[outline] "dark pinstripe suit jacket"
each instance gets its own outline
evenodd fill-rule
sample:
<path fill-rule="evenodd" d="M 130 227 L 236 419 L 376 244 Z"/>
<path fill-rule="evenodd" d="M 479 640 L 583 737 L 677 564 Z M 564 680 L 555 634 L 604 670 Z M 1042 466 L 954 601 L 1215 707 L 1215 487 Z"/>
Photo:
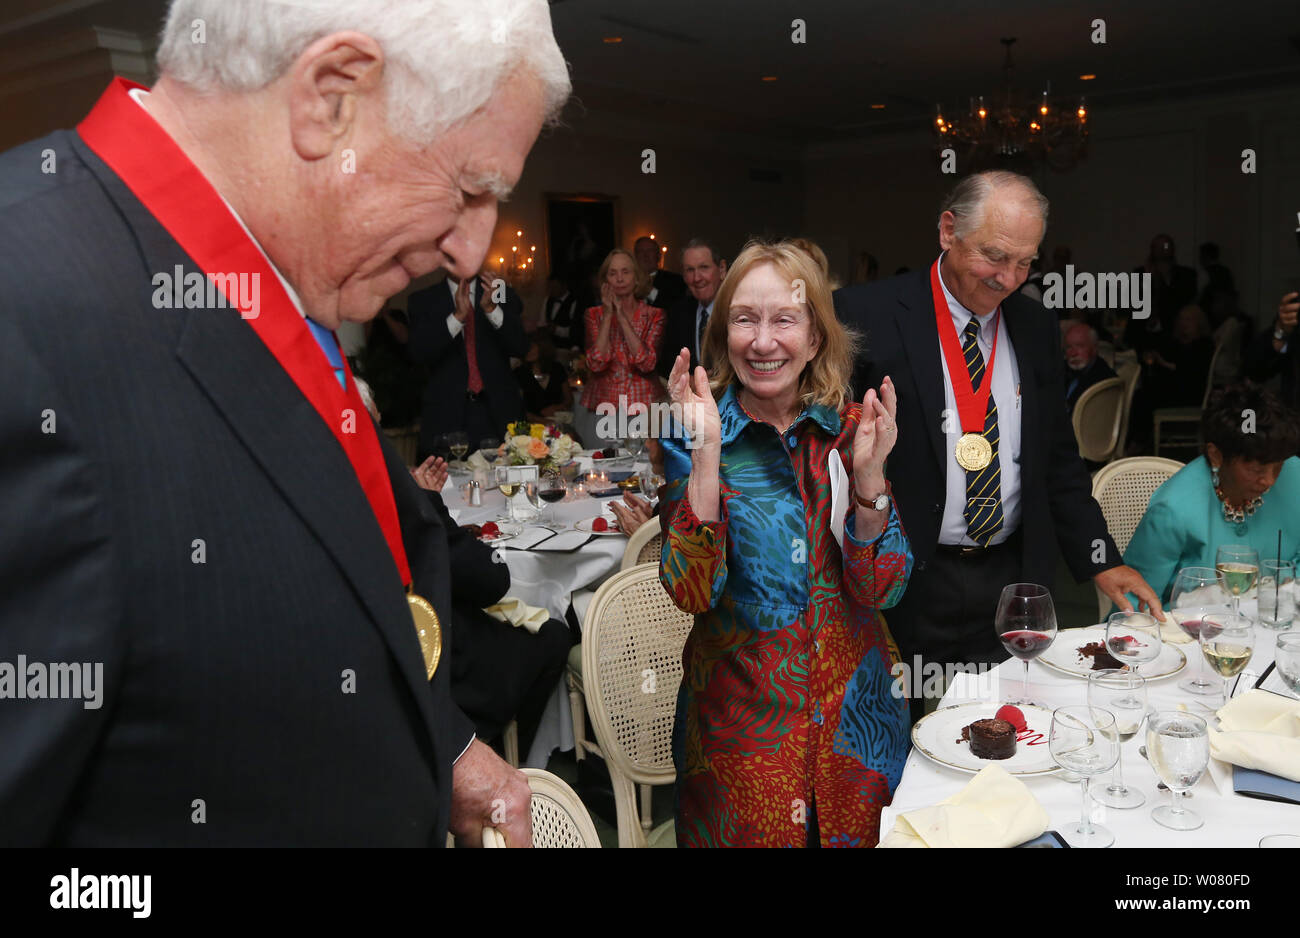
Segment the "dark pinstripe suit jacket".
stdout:
<path fill-rule="evenodd" d="M 60 132 L 0 156 L 0 662 L 97 662 L 103 664 L 102 706 L 88 710 L 81 700 L 0 699 L 0 844 L 355 844 L 440 845 L 446 834 L 452 762 L 471 738 L 472 726 L 449 699 L 445 667 L 428 683 L 395 566 L 362 490 L 334 436 L 235 310 L 157 309 L 150 302 L 154 272 L 198 269 L 110 170 L 72 132 Z M 416 586 L 450 622 L 446 538 L 441 524 L 388 446 L 384 447 Z M 55 153 L 56 173 L 42 173 L 42 153 Z"/>

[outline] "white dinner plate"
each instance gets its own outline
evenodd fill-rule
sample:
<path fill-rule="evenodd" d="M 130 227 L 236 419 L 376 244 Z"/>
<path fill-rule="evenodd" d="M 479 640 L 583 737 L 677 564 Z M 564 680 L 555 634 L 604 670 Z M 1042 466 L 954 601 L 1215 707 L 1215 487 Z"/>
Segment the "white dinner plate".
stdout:
<path fill-rule="evenodd" d="M 592 525 L 593 519 L 583 519 L 574 523 L 574 528 L 579 531 L 597 536 L 624 536 L 620 528 L 618 528 L 614 522 L 609 522 L 610 526 L 606 531 L 597 531 L 593 530 Z"/>
<path fill-rule="evenodd" d="M 1017 735 L 1017 751 L 1011 758 L 1003 760 L 983 759 L 971 754 L 968 742 L 960 741 L 962 729 L 976 720 L 992 718 L 1003 704 L 992 702 L 973 702 L 941 708 L 925 716 L 912 727 L 911 737 L 915 749 L 935 763 L 973 775 L 992 763 L 1000 766 L 1010 774 L 1025 777 L 1050 775 L 1060 769 L 1050 755 L 1048 743 L 1052 712 L 1044 707 L 1024 704 L 1017 705 L 1025 717 L 1027 729 Z"/>
<path fill-rule="evenodd" d="M 1043 652 L 1037 660 L 1049 668 L 1061 673 L 1085 679 L 1092 673 L 1092 658 L 1081 658 L 1078 649 L 1087 644 L 1105 641 L 1105 626 L 1093 626 L 1088 628 L 1060 630 L 1051 646 Z M 1153 661 L 1141 664 L 1139 670 L 1140 675 L 1149 681 L 1169 677 L 1181 672 L 1186 665 L 1186 656 L 1178 645 L 1165 642 L 1162 646 L 1159 656 Z"/>

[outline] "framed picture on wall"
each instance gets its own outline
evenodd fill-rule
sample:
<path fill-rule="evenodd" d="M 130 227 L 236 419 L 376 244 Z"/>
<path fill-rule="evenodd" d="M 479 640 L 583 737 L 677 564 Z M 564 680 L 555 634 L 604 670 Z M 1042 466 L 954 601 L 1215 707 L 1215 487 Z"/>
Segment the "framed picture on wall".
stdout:
<path fill-rule="evenodd" d="M 590 283 L 609 251 L 621 242 L 618 196 L 593 193 L 545 193 L 545 203 L 547 260 L 549 273 L 560 276 L 572 291 L 580 297 L 587 297 L 593 292 Z"/>

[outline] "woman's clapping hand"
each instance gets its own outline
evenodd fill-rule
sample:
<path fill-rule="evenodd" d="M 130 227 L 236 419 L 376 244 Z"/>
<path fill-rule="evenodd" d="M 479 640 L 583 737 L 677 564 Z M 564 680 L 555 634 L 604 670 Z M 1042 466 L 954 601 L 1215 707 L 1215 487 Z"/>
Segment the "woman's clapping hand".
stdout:
<path fill-rule="evenodd" d="M 692 376 L 690 369 L 690 353 L 684 347 L 679 353 L 669 376 L 668 387 L 672 403 L 680 405 L 683 425 L 690 438 L 689 448 L 717 454 L 720 450 L 720 415 L 709 385 L 707 374 L 702 366 L 697 366 Z"/>

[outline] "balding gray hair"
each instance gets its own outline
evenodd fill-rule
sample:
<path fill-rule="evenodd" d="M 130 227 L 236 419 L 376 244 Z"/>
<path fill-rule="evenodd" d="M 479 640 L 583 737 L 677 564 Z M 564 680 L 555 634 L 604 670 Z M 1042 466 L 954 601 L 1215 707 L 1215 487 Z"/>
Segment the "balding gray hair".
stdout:
<path fill-rule="evenodd" d="M 700 237 L 692 237 L 682 249 L 682 256 L 684 257 L 686 251 L 690 250 L 703 248 L 709 250 L 715 265 L 720 265 L 724 259 L 716 247 L 713 241 L 709 239 Z"/>
<path fill-rule="evenodd" d="M 357 31 L 374 39 L 383 50 L 389 130 L 421 145 L 460 123 L 489 102 L 502 80 L 521 68 L 541 82 L 548 121 L 554 120 L 571 90 L 568 68 L 552 34 L 549 7 L 544 0 L 248 0 L 172 0 L 157 55 L 161 74 L 199 90 L 252 91 L 277 80 L 312 42 L 336 32 Z"/>
<path fill-rule="evenodd" d="M 945 212 L 952 212 L 955 218 L 954 229 L 957 238 L 964 238 L 983 224 L 985 207 L 989 196 L 1008 187 L 1019 190 L 1025 200 L 1038 212 L 1045 232 L 1048 216 L 1049 202 L 1029 177 L 1009 171 L 986 171 L 973 174 L 960 181 L 952 190 L 941 205 L 938 225 L 942 227 L 942 217 Z"/>

